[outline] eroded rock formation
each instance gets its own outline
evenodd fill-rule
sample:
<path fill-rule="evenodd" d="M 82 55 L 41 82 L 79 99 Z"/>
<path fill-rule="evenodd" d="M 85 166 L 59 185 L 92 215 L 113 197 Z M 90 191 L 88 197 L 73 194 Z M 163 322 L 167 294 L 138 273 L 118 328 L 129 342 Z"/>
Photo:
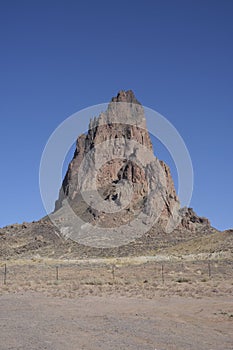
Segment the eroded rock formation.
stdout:
<path fill-rule="evenodd" d="M 109 229 L 109 233 L 105 230 L 103 242 L 121 231 L 122 244 L 128 242 L 134 229 L 136 233 L 134 238 L 150 230 L 155 224 L 160 225 L 161 229 L 171 233 L 174 228 L 181 226 L 191 230 L 195 230 L 196 224 L 209 225 L 208 220 L 200 218 L 191 213 L 189 209 L 180 209 L 180 205 L 169 168 L 164 162 L 157 159 L 153 154 L 152 143 L 146 125 L 146 121 L 143 108 L 131 91 L 120 91 L 116 97 L 112 98 L 106 111 L 90 121 L 88 133 L 78 137 L 74 157 L 70 163 L 60 191 L 53 216 L 57 225 L 61 227 L 62 235 L 74 239 L 78 233 L 78 240 L 88 234 L 89 242 L 97 234 L 97 241 L 102 234 L 101 228 Z M 128 237 L 125 242 L 123 237 Z M 118 245 L 119 241 L 113 244 Z"/>

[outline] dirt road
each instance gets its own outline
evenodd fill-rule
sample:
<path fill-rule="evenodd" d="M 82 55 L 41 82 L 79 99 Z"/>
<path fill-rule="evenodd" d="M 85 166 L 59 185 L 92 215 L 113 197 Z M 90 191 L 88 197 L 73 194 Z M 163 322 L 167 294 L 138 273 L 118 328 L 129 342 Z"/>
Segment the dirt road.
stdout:
<path fill-rule="evenodd" d="M 79 350 L 83 349 L 88 350 L 190 350 L 233 350 L 233 305 L 231 297 L 205 297 L 198 299 L 183 297 L 158 297 L 150 300 L 138 297 L 134 298 L 114 296 L 88 296 L 71 299 L 52 297 L 48 297 L 41 293 L 26 292 L 19 294 L 8 294 L 0 296 L 0 327 L 1 331 L 0 350 Z"/>

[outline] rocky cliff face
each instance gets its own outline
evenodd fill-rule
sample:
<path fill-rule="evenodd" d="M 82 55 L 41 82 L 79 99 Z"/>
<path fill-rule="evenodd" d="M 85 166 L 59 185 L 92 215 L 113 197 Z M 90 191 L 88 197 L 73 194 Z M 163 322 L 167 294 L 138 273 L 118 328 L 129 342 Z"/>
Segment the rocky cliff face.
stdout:
<path fill-rule="evenodd" d="M 56 202 L 53 218 L 64 236 L 74 239 L 78 233 L 78 238 L 87 236 L 97 244 L 93 236 L 98 235 L 97 241 L 103 233 L 100 228 L 108 229 L 105 233 L 101 244 L 105 246 L 104 242 L 114 235 L 119 234 L 119 226 L 121 234 L 120 240 L 125 243 L 149 230 L 156 224 L 163 230 L 170 232 L 178 226 L 182 226 L 194 231 L 197 225 L 209 225 L 208 220 L 200 219 L 194 213 L 187 209 L 180 210 L 180 205 L 169 168 L 163 161 L 159 161 L 153 154 L 152 145 L 149 134 L 147 130 L 143 107 L 137 100 L 132 91 L 120 91 L 117 96 L 112 99 L 106 111 L 97 118 L 91 120 L 87 134 L 78 137 L 74 157 L 70 163 L 59 194 L 59 198 Z M 119 246 L 119 240 L 113 244 Z M 85 239 L 83 243 L 89 243 Z"/>
<path fill-rule="evenodd" d="M 143 178 L 142 172 L 137 165 L 130 160 L 126 161 L 123 157 L 128 157 L 129 151 L 126 156 L 125 148 L 128 146 L 124 141 L 131 140 L 143 146 L 151 152 L 152 150 L 152 145 L 147 129 L 146 131 L 145 120 L 142 107 L 135 97 L 132 91 L 120 91 L 117 96 L 113 98 L 106 112 L 98 117 L 90 121 L 89 128 L 87 135 L 82 135 L 77 138 L 76 150 L 73 159 L 70 164 L 61 188 L 58 200 L 55 205 L 55 210 L 59 209 L 62 205 L 62 201 L 66 198 L 73 201 L 80 191 L 78 183 L 78 175 L 81 171 L 80 168 L 83 161 L 85 161 L 85 178 L 89 168 L 97 162 L 102 161 L 98 157 L 102 158 L 105 154 L 101 156 L 100 153 L 108 153 L 109 160 L 99 169 L 97 179 L 97 187 L 100 188 L 113 183 L 122 179 L 127 179 L 134 183 L 140 184 L 143 189 L 145 182 L 145 173 Z"/>

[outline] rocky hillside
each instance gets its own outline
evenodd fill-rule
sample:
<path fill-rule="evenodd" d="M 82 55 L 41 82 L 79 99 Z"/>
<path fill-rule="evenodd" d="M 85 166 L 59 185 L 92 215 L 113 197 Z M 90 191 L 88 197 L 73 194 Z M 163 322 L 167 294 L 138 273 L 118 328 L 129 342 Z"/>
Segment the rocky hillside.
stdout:
<path fill-rule="evenodd" d="M 163 254 L 177 256 L 205 253 L 211 256 L 212 254 L 222 256 L 233 254 L 233 230 L 220 232 L 212 228 L 208 228 L 202 225 L 199 230 L 194 232 L 186 229 L 175 229 L 172 234 L 165 233 L 157 226 L 153 227 L 150 232 L 135 240 L 126 245 L 113 248 L 97 248 L 83 245 L 69 239 L 65 239 L 60 236 L 57 228 L 51 222 L 48 217 L 36 222 L 10 225 L 0 229 L 0 260 L 4 261 L 14 259 L 38 259 L 42 258 L 61 259 L 71 259 L 101 257 L 114 257 L 133 256 Z"/>

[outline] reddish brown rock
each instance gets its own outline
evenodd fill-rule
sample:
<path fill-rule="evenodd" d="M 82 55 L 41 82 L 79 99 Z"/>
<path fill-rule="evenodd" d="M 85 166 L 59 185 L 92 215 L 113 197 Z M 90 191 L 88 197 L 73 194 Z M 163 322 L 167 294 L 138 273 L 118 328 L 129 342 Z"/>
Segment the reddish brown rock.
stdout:
<path fill-rule="evenodd" d="M 169 167 L 163 161 L 159 161 L 153 154 L 152 143 L 146 125 L 146 121 L 143 108 L 131 91 L 120 91 L 117 96 L 112 99 L 106 111 L 90 121 L 88 133 L 78 137 L 74 156 L 69 166 L 60 191 L 55 207 L 55 213 L 63 208 L 67 199 L 75 213 L 85 222 L 97 224 L 103 227 L 116 227 L 134 219 L 141 213 L 146 217 L 157 223 L 167 232 L 172 232 L 176 227 L 181 226 L 194 231 L 197 225 L 209 225 L 208 219 L 200 218 L 190 211 L 181 210 L 179 200 L 176 193 Z M 103 200 L 105 207 L 120 208 L 110 213 L 98 207 L 98 199 L 92 200 L 96 189 L 100 196 L 99 202 Z M 144 218 L 142 222 L 147 225 L 149 221 Z M 89 201 L 84 198 L 86 194 Z"/>

